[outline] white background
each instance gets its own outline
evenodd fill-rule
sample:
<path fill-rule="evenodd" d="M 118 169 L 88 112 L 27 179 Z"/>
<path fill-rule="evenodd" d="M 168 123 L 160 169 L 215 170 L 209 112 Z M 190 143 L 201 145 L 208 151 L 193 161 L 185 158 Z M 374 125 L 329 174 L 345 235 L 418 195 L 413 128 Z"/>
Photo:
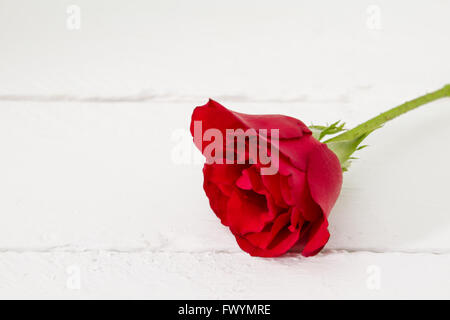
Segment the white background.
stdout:
<path fill-rule="evenodd" d="M 427 298 L 450 298 L 450 227 L 449 180 L 450 99 L 438 101 L 393 121 L 367 139 L 370 147 L 363 150 L 344 177 L 343 191 L 330 217 L 331 239 L 325 251 L 309 259 L 292 254 L 276 259 L 252 258 L 239 249 L 232 236 L 213 214 L 202 189 L 202 173 L 188 133 L 191 111 L 210 97 L 235 110 L 250 113 L 279 113 L 296 117 L 308 124 L 322 124 L 343 120 L 351 127 L 399 103 L 439 88 L 450 81 L 450 1 L 439 0 L 427 1 L 212 1 L 202 0 L 180 1 L 47 1 L 0 0 L 0 298 Z M 79 30 L 76 15 L 71 6 L 81 9 Z"/>

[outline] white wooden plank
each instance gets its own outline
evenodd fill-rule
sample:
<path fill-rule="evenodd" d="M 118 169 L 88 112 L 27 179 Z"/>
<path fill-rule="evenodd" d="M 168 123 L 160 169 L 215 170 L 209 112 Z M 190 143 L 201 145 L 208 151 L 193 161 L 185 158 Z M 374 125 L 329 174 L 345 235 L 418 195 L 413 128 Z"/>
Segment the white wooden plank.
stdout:
<path fill-rule="evenodd" d="M 192 144 L 188 131 L 192 108 L 199 103 L 126 103 L 0 102 L 0 190 L 1 198 L 0 249 L 41 250 L 51 247 L 83 249 L 111 249 L 128 250 L 143 249 L 194 252 L 212 250 L 240 252 L 233 238 L 212 213 L 202 187 L 201 163 L 194 163 Z M 411 113 L 386 126 L 367 140 L 370 146 L 359 153 L 359 158 L 345 175 L 342 194 L 331 216 L 331 238 L 328 249 L 425 252 L 447 252 L 450 248 L 450 221 L 447 182 L 450 178 L 447 142 L 450 137 L 450 130 L 446 123 L 450 116 L 449 101 L 441 101 Z M 299 103 L 238 103 L 224 100 L 225 105 L 242 112 L 257 113 L 277 112 L 297 117 L 308 123 L 344 119 L 353 124 L 386 107 L 373 102 L 368 109 L 360 109 L 351 102 L 334 106 L 328 103 L 305 104 Z M 184 146 L 192 152 L 185 161 L 173 156 Z M 180 138 L 179 133 L 184 134 L 184 144 Z"/>
<path fill-rule="evenodd" d="M 406 88 L 417 90 L 431 89 L 448 82 L 450 47 L 448 40 L 450 2 L 446 1 L 348 1 L 344 4 L 332 0 L 315 2 L 287 0 L 280 2 L 258 0 L 215 2 L 205 0 L 181 1 L 135 1 L 127 4 L 122 1 L 62 1 L 50 0 L 35 2 L 20 0 L 4 0 L 0 5 L 0 97 L 11 99 L 22 97 L 30 99 L 57 98 L 62 99 L 97 98 L 146 99 L 182 99 L 224 95 L 241 99 L 262 99 L 269 100 L 292 99 L 335 100 L 345 99 L 350 91 L 374 87 L 378 93 Z M 80 29 L 67 28 L 67 20 L 72 27 L 75 13 L 66 13 L 72 4 L 81 10 Z"/>
<path fill-rule="evenodd" d="M 93 299 L 97 298 L 132 299 L 326 299 L 403 299 L 407 298 L 448 299 L 450 280 L 448 272 L 450 255 L 416 254 L 381 254 L 332 252 L 307 259 L 292 256 L 278 259 L 256 259 L 241 253 L 199 253 L 195 254 L 159 252 L 133 253 L 91 252 L 79 253 L 50 252 L 46 253 L 0 253 L 0 298 L 22 298 Z"/>

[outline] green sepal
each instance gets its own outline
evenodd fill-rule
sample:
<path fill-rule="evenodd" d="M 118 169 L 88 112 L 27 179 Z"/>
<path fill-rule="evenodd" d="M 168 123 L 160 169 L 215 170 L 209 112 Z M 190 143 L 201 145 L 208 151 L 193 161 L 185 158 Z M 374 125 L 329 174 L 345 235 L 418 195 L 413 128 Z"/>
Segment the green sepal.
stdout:
<path fill-rule="evenodd" d="M 367 132 L 366 132 L 351 140 L 346 139 L 339 136 L 329 139 L 325 142 L 329 148 L 331 150 L 336 154 L 340 162 L 343 171 L 347 171 L 351 163 L 350 161 L 358 158 L 352 157 L 353 153 L 368 146 L 366 145 L 361 145 L 362 141 L 372 132 L 379 128 L 376 128 Z M 312 132 L 313 137 L 320 141 L 327 135 L 333 135 L 341 132 L 347 130 L 344 128 L 345 124 L 340 122 L 342 121 L 338 121 L 328 126 L 313 125 L 309 126 Z"/>
<path fill-rule="evenodd" d="M 337 156 L 340 162 L 343 171 L 347 171 L 350 166 L 352 160 L 358 158 L 352 157 L 353 153 L 368 146 L 366 145 L 360 145 L 365 138 L 371 133 L 378 128 L 368 131 L 355 138 L 351 140 L 340 140 L 336 139 L 336 140 L 332 139 L 325 141 L 329 149 L 333 151 Z"/>
<path fill-rule="evenodd" d="M 313 137 L 320 141 L 327 135 L 331 135 L 344 131 L 345 129 L 344 130 L 345 123 L 340 123 L 342 122 L 338 121 L 328 126 L 313 125 L 309 126 L 309 127 L 312 132 Z"/>

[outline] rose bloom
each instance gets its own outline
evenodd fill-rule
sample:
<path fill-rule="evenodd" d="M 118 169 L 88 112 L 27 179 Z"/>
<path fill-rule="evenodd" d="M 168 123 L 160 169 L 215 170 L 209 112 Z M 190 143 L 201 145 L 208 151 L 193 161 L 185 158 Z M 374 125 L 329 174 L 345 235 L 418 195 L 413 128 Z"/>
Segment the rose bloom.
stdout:
<path fill-rule="evenodd" d="M 212 209 L 223 224 L 228 227 L 235 237 L 240 248 L 253 256 L 266 257 L 280 256 L 295 246 L 295 250 L 299 250 L 303 256 L 311 256 L 317 254 L 325 245 L 330 237 L 327 218 L 339 195 L 342 183 L 342 170 L 337 156 L 324 144 L 315 139 L 307 126 L 296 118 L 280 115 L 249 115 L 231 111 L 213 100 L 209 100 L 208 104 L 196 108 L 192 114 L 191 125 L 191 132 L 194 137 L 194 141 L 207 158 L 203 171 L 204 175 L 204 188 Z M 252 162 L 227 164 L 227 152 L 232 146 L 226 143 L 221 151 L 216 154 L 216 161 L 212 163 L 205 153 L 208 143 L 199 140 L 194 134 L 196 121 L 201 121 L 201 140 L 208 129 L 215 129 L 221 131 L 223 137 L 227 137 L 227 129 L 254 129 L 257 133 L 259 142 L 263 141 L 268 145 L 267 150 L 273 154 L 272 137 L 270 133 L 274 129 L 279 129 L 279 138 L 275 147 L 278 154 L 278 169 L 275 174 L 261 174 L 261 170 L 269 165 L 257 160 Z M 235 149 L 236 159 L 254 160 L 247 147 L 242 155 Z M 261 129 L 267 130 L 268 135 L 260 135 Z M 217 161 L 217 156 L 223 156 L 222 161 Z"/>

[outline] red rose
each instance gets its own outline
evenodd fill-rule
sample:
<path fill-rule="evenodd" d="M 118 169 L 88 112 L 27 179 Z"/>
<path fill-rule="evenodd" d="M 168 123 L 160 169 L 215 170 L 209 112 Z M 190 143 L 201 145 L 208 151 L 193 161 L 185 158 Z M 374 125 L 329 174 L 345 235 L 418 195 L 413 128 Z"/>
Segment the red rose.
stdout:
<path fill-rule="evenodd" d="M 338 158 L 327 146 L 314 138 L 309 128 L 297 119 L 281 115 L 248 115 L 231 111 L 210 99 L 207 104 L 196 108 L 193 113 L 191 123 L 191 132 L 194 137 L 194 141 L 207 159 L 204 169 L 204 189 L 209 199 L 211 207 L 224 225 L 229 227 L 241 248 L 252 256 L 271 257 L 282 255 L 298 243 L 302 253 L 305 257 L 315 255 L 322 249 L 329 239 L 328 224 L 327 218 L 339 195 L 342 183 L 342 170 Z M 272 165 L 255 158 L 257 154 L 249 149 L 229 151 L 233 146 L 227 141 L 216 145 L 215 151 L 211 153 L 211 145 L 217 142 L 218 136 L 211 138 L 210 129 L 213 133 L 228 137 L 227 129 L 253 130 L 256 135 L 258 151 L 267 144 L 267 155 L 272 156 L 278 153 L 277 166 L 275 174 L 262 174 L 262 170 Z M 230 164 L 230 156 L 236 156 L 236 163 Z M 245 145 L 249 146 L 250 140 L 248 136 Z M 277 139 L 274 129 L 279 129 Z"/>

